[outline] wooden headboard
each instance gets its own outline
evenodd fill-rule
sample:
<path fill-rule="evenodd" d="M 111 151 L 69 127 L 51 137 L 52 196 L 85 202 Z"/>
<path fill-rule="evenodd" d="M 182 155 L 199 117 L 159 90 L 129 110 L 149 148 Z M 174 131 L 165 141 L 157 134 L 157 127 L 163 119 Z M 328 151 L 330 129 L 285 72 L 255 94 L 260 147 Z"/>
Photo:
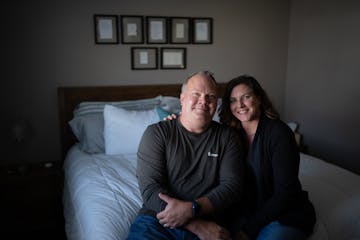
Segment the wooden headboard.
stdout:
<path fill-rule="evenodd" d="M 59 113 L 60 133 L 61 141 L 62 159 L 64 159 L 68 150 L 76 141 L 76 139 L 72 132 L 68 123 L 73 117 L 73 110 L 80 102 L 87 101 L 116 101 L 131 100 L 156 97 L 158 95 L 179 97 L 181 89 L 181 84 L 165 84 L 161 85 L 138 85 L 116 86 L 101 86 L 79 87 L 58 87 L 57 91 L 58 97 L 58 107 Z M 220 83 L 219 86 L 221 96 L 225 87 L 225 83 Z"/>

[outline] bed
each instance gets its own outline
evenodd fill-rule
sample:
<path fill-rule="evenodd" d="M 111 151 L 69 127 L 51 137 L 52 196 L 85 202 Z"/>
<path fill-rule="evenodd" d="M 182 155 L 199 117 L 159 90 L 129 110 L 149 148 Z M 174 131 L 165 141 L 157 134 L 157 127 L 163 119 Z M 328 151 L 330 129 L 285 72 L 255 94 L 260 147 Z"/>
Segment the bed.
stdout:
<path fill-rule="evenodd" d="M 135 175 L 137 145 L 143 131 L 147 125 L 158 121 L 169 112 L 179 111 L 179 102 L 180 84 L 168 85 L 111 86 L 101 87 L 58 87 L 59 116 L 63 159 L 64 181 L 63 201 L 66 235 L 69 240 L 126 239 L 129 227 L 142 203 Z M 304 189 L 308 191 L 311 200 L 315 206 L 317 217 L 317 222 L 311 240 L 324 239 L 344 239 L 351 240 L 360 239 L 360 176 L 315 157 L 301 153 L 300 171 L 299 175 Z M 220 84 L 220 88 L 224 90 L 224 84 Z"/>

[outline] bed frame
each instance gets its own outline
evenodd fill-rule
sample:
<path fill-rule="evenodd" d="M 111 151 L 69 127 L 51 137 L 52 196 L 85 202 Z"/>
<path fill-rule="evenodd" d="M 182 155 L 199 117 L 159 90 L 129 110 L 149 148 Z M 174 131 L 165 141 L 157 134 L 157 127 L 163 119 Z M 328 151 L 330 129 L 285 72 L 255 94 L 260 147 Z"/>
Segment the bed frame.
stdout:
<path fill-rule="evenodd" d="M 61 147 L 62 159 L 64 159 L 69 148 L 77 141 L 71 130 L 71 129 L 68 123 L 73 117 L 73 111 L 77 104 L 83 101 L 115 101 L 132 100 L 144 98 L 150 98 L 158 96 L 158 95 L 179 97 L 181 88 L 181 84 L 161 84 L 156 85 L 138 85 L 116 86 L 98 86 L 76 87 L 58 87 L 57 91 L 58 97 L 58 101 L 59 119 L 60 127 Z M 220 95 L 221 96 L 225 88 L 226 83 L 219 83 Z"/>

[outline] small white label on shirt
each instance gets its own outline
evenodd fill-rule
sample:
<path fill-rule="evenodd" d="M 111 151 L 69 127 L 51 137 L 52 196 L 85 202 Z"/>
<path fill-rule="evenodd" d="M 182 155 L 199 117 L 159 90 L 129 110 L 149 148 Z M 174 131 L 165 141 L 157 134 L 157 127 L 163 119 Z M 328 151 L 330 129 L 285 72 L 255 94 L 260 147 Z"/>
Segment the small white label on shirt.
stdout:
<path fill-rule="evenodd" d="M 211 157 L 218 157 L 218 155 L 219 154 L 215 153 L 208 152 L 208 156 Z"/>

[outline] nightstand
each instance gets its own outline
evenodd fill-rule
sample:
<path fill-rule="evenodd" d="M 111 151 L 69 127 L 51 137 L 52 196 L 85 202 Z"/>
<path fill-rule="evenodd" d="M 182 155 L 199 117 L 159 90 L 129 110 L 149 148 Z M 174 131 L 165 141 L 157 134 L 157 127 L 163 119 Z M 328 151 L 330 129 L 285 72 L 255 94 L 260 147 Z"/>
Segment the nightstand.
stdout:
<path fill-rule="evenodd" d="M 64 228 L 64 224 L 62 212 L 62 188 L 63 182 L 62 171 L 60 163 L 54 162 L 20 165 L 1 167 L 0 176 L 0 185 L 1 189 L 0 204 L 0 209 L 2 221 L 2 225 L 0 229 L 0 235 L 1 239 L 21 239 L 25 238 L 44 239 L 65 239 Z"/>

